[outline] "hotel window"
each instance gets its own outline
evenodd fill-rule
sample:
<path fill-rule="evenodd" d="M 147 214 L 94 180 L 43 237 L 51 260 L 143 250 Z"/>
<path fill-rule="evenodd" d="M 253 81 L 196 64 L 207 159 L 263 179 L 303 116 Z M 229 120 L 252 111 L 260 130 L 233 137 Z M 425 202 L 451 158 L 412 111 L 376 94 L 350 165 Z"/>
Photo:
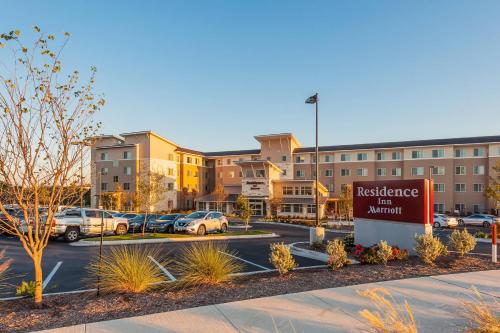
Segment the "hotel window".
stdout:
<path fill-rule="evenodd" d="M 170 192 L 171 191 L 174 189 L 174 183 L 170 182 L 167 184 L 167 188 Z"/>
<path fill-rule="evenodd" d="M 351 155 L 349 154 L 341 154 L 341 156 L 340 160 L 343 161 L 350 161 L 351 159 Z"/>
<path fill-rule="evenodd" d="M 484 149 L 485 148 L 474 148 L 473 152 L 473 156 L 476 157 L 483 157 L 485 152 Z"/>
<path fill-rule="evenodd" d="M 435 158 L 443 158 L 444 156 L 444 149 L 442 148 L 438 149 L 433 149 L 432 152 L 432 157 Z"/>
<path fill-rule="evenodd" d="M 101 175 L 107 175 L 108 173 L 108 168 L 101 168 Z"/>
<path fill-rule="evenodd" d="M 313 155 L 311 157 L 311 163 L 316 163 L 316 157 L 317 156 Z"/>
<path fill-rule="evenodd" d="M 100 160 L 104 161 L 107 160 L 108 160 L 108 153 L 104 152 L 100 154 Z"/>
<path fill-rule="evenodd" d="M 297 170 L 296 172 L 296 176 L 299 177 L 304 177 L 305 175 L 304 170 Z"/>
<path fill-rule="evenodd" d="M 266 174 L 265 176 L 265 170 L 263 169 L 257 169 L 256 172 L 256 177 L 259 178 L 265 178 Z"/>
<path fill-rule="evenodd" d="M 179 162 L 180 162 L 180 155 L 176 155 L 176 161 Z"/>
<path fill-rule="evenodd" d="M 124 151 L 123 154 L 123 159 L 131 159 L 131 153 L 128 151 Z"/>
<path fill-rule="evenodd" d="M 187 157 L 186 159 L 187 163 L 191 164 L 192 162 L 192 157 Z"/>
<path fill-rule="evenodd" d="M 350 169 L 342 169 L 340 170 L 341 172 L 341 176 L 350 176 Z"/>
<path fill-rule="evenodd" d="M 253 170 L 254 169 L 249 169 L 245 170 L 245 177 L 248 178 L 252 178 L 254 177 Z"/>
<path fill-rule="evenodd" d="M 283 194 L 284 195 L 293 195 L 293 187 L 289 186 L 285 186 L 282 188 Z"/>
<path fill-rule="evenodd" d="M 312 195 L 312 187 L 308 186 L 303 186 L 299 189 L 301 190 L 301 195 Z"/>
<path fill-rule="evenodd" d="M 297 164 L 298 163 L 304 163 L 305 160 L 303 156 L 296 156 L 295 160 Z"/>
<path fill-rule="evenodd" d="M 168 168 L 167 171 L 167 175 L 172 176 L 174 172 L 173 168 Z"/>
<path fill-rule="evenodd" d="M 288 170 L 284 169 L 282 175 L 285 176 L 287 175 L 287 171 Z"/>
<path fill-rule="evenodd" d="M 333 162 L 333 156 L 331 155 L 327 155 L 325 156 L 324 157 L 324 162 L 326 163 Z"/>
<path fill-rule="evenodd" d="M 227 165 L 231 165 L 231 159 L 227 159 L 226 162 Z"/>
<path fill-rule="evenodd" d="M 330 183 L 328 185 L 327 183 L 327 188 L 329 192 L 333 192 L 334 190 L 334 184 Z"/>
<path fill-rule="evenodd" d="M 220 166 L 222 165 L 222 160 L 218 159 L 217 161 L 217 165 Z"/>
<path fill-rule="evenodd" d="M 391 173 L 392 176 L 401 176 L 402 174 L 402 169 L 400 168 L 392 168 Z"/>
<path fill-rule="evenodd" d="M 464 211 L 465 213 L 465 204 L 461 203 L 456 203 L 455 206 L 455 210 L 463 213 Z"/>
<path fill-rule="evenodd" d="M 434 183 L 434 192 L 445 192 L 445 184 L 439 183 Z"/>
<path fill-rule="evenodd" d="M 459 149 L 455 149 L 455 155 L 453 155 L 457 158 L 465 157 L 465 150 L 461 148 Z"/>
<path fill-rule="evenodd" d="M 423 151 L 421 150 L 415 150 L 411 152 L 411 157 L 412 159 L 416 159 L 423 158 Z"/>
<path fill-rule="evenodd" d="M 435 175 L 444 175 L 445 173 L 445 167 L 441 166 L 434 166 L 436 167 L 432 167 L 432 174 Z"/>
<path fill-rule="evenodd" d="M 196 178 L 198 177 L 198 173 L 199 172 L 195 171 L 193 177 L 197 177 Z"/>
<path fill-rule="evenodd" d="M 316 209 L 315 205 L 307 205 L 307 213 L 310 214 L 314 214 L 316 213 Z"/>
<path fill-rule="evenodd" d="M 367 160 L 367 153 L 358 153 L 357 155 L 357 159 L 358 161 L 362 161 Z"/>
<path fill-rule="evenodd" d="M 235 175 L 234 171 L 232 171 L 229 173 L 230 177 L 230 178 L 234 178 L 235 176 Z"/>
<path fill-rule="evenodd" d="M 401 160 L 401 153 L 399 152 L 392 152 L 392 160 Z"/>
<path fill-rule="evenodd" d="M 485 169 L 484 165 L 475 165 L 473 168 L 473 174 L 476 175 L 484 175 Z"/>
<path fill-rule="evenodd" d="M 286 162 L 287 161 L 287 157 L 288 156 L 284 155 L 282 157 L 282 162 Z"/>
<path fill-rule="evenodd" d="M 456 166 L 455 169 L 455 175 L 465 175 L 466 173 L 466 167 L 464 166 Z"/>
<path fill-rule="evenodd" d="M 455 186 L 455 192 L 466 192 L 466 184 L 462 183 L 456 183 Z"/>
<path fill-rule="evenodd" d="M 442 203 L 435 203 L 434 206 L 434 211 L 437 213 L 444 213 L 445 211 L 445 205 Z"/>
<path fill-rule="evenodd" d="M 473 204 L 473 213 L 477 214 L 482 212 L 484 209 L 483 210 L 482 205 L 478 204 Z"/>
<path fill-rule="evenodd" d="M 283 204 L 281 207 L 281 212 L 286 213 L 291 213 L 292 211 L 291 206 L 293 205 L 289 204 Z"/>
<path fill-rule="evenodd" d="M 130 190 L 130 183 L 123 183 L 123 190 Z"/>
<path fill-rule="evenodd" d="M 294 191 L 295 195 L 300 195 L 300 187 L 294 187 Z"/>
<path fill-rule="evenodd" d="M 386 168 L 377 168 L 377 176 L 386 176 Z"/>
<path fill-rule="evenodd" d="M 484 184 L 480 183 L 476 183 L 474 184 L 473 185 L 473 191 L 476 192 L 484 192 Z"/>
<path fill-rule="evenodd" d="M 412 167 L 411 170 L 411 175 L 414 176 L 423 176 L 424 174 L 424 167 Z"/>
<path fill-rule="evenodd" d="M 124 174 L 127 175 L 131 175 L 131 167 L 124 167 Z"/>
<path fill-rule="evenodd" d="M 378 152 L 376 156 L 377 160 L 380 161 L 385 160 L 385 153 L 383 152 Z"/>
<path fill-rule="evenodd" d="M 113 182 L 117 183 L 119 180 L 118 181 L 118 176 L 113 176 Z"/>
<path fill-rule="evenodd" d="M 368 176 L 368 169 L 366 168 L 358 168 L 357 171 L 357 176 Z"/>
<path fill-rule="evenodd" d="M 168 159 L 169 161 L 173 161 L 173 154 L 168 154 L 167 160 Z"/>
<path fill-rule="evenodd" d="M 101 191 L 107 191 L 107 183 L 101 183 Z"/>
<path fill-rule="evenodd" d="M 333 177 L 333 171 L 332 169 L 328 169 L 326 170 L 325 171 L 325 176 L 328 177 Z"/>

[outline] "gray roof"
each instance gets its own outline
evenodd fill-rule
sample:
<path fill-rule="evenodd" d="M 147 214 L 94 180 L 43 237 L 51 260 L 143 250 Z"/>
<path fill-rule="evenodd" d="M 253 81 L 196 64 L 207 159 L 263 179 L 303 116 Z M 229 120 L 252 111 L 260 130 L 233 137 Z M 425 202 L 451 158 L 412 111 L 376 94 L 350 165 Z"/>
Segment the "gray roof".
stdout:
<path fill-rule="evenodd" d="M 211 152 L 207 152 L 203 154 L 206 156 L 224 156 L 239 155 L 256 154 L 260 154 L 260 149 L 253 149 L 249 150 L 239 150 L 227 151 Z"/>
<path fill-rule="evenodd" d="M 462 138 L 434 139 L 406 141 L 359 144 L 345 145 L 321 146 L 319 147 L 319 151 L 333 151 L 350 150 L 373 149 L 402 148 L 408 147 L 427 146 L 449 145 L 472 144 L 490 143 L 495 142 L 500 142 L 500 134 L 495 136 L 468 137 Z M 311 152 L 315 152 L 315 147 L 302 147 L 294 150 L 294 153 Z"/>

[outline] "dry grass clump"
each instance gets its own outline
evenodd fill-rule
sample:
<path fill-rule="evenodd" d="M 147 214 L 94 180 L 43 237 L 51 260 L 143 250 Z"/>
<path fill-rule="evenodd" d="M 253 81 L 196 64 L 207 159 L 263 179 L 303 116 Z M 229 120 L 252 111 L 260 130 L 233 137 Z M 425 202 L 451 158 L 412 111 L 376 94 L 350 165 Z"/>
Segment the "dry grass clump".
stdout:
<path fill-rule="evenodd" d="M 475 248 L 477 242 L 474 236 L 473 236 L 465 229 L 461 231 L 455 229 L 449 238 L 449 244 L 451 248 L 455 251 L 461 256 L 470 252 Z"/>
<path fill-rule="evenodd" d="M 376 253 L 378 261 L 386 266 L 388 261 L 392 258 L 393 258 L 393 248 L 385 240 L 381 240 L 378 245 L 378 249 Z"/>
<path fill-rule="evenodd" d="M 495 299 L 490 303 L 486 302 L 482 297 L 476 288 L 472 288 L 475 296 L 475 301 L 472 302 L 462 301 L 463 315 L 467 321 L 466 332 L 477 333 L 500 333 L 500 303 Z"/>
<path fill-rule="evenodd" d="M 241 272 L 243 267 L 237 259 L 233 257 L 234 253 L 230 251 L 227 244 L 218 242 L 194 242 L 189 246 L 184 248 L 179 258 L 176 271 L 180 274 L 179 285 L 187 287 L 193 287 L 203 285 L 214 285 L 226 282 L 233 278 L 233 274 Z"/>
<path fill-rule="evenodd" d="M 271 254 L 270 252 L 269 259 L 270 263 L 277 269 L 280 275 L 285 274 L 297 267 L 297 264 L 295 260 L 292 255 L 290 248 L 282 242 L 280 243 L 272 243 L 270 246 Z"/>
<path fill-rule="evenodd" d="M 360 295 L 371 300 L 376 307 L 378 311 L 372 311 L 365 309 L 359 312 L 362 317 L 366 319 L 373 332 L 382 333 L 417 333 L 418 331 L 416 322 L 410 307 L 405 299 L 404 305 L 398 305 L 388 290 L 384 288 L 373 288 L 362 291 L 357 291 Z"/>
<path fill-rule="evenodd" d="M 439 256 L 447 255 L 448 253 L 447 248 L 443 244 L 438 237 L 434 237 L 429 233 L 427 234 L 423 234 L 415 236 L 415 250 L 420 259 L 425 263 L 430 265 L 434 265 L 434 263 Z"/>
<path fill-rule="evenodd" d="M 345 245 L 343 241 L 339 239 L 329 240 L 326 247 L 326 253 L 329 255 L 328 264 L 333 270 L 340 268 L 349 263 L 349 261 L 347 257 L 347 253 L 345 249 Z"/>
<path fill-rule="evenodd" d="M 5 282 L 8 278 L 7 273 L 9 269 L 12 262 L 12 259 L 4 260 L 5 256 L 5 250 L 1 250 L 3 251 L 0 251 L 0 287 L 5 286 Z"/>
<path fill-rule="evenodd" d="M 165 277 L 159 267 L 149 257 L 153 258 L 163 266 L 167 265 L 167 261 L 161 258 L 160 251 L 158 248 L 134 246 L 118 246 L 113 248 L 103 254 L 102 262 L 100 265 L 98 256 L 95 256 L 88 266 L 88 270 L 92 278 L 99 278 L 100 290 L 104 293 L 120 292 L 127 293 L 139 293 L 148 291 L 157 284 L 165 281 Z"/>

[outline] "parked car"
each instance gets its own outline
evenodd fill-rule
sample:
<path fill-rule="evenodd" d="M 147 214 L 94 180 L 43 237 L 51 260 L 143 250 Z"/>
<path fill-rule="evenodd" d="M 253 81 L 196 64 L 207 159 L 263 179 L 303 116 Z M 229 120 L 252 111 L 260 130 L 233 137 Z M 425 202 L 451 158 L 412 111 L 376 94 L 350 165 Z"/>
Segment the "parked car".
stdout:
<path fill-rule="evenodd" d="M 174 225 L 177 220 L 186 216 L 186 214 L 172 213 L 174 214 L 168 214 L 160 216 L 158 219 L 148 222 L 145 229 L 149 232 L 161 232 L 174 233 Z"/>
<path fill-rule="evenodd" d="M 443 214 L 436 214 L 438 213 L 434 214 L 434 219 L 433 226 L 434 228 L 449 227 L 456 227 L 458 224 L 458 220 L 454 217 L 448 217 L 447 215 Z"/>
<path fill-rule="evenodd" d="M 162 215 L 158 214 L 147 214 L 147 218 L 146 216 L 145 218 L 146 214 L 136 214 L 136 216 L 128 220 L 128 224 L 129 226 L 128 231 L 131 232 L 135 232 L 142 231 L 142 227 L 145 221 L 144 221 L 146 218 L 146 225 L 147 227 L 147 222 L 158 219 Z"/>
<path fill-rule="evenodd" d="M 217 232 L 226 232 L 228 227 L 228 221 L 224 215 L 220 212 L 204 211 L 197 211 L 177 220 L 174 225 L 174 231 L 180 233 L 187 233 L 200 235 L 204 235 L 208 233 Z"/>
<path fill-rule="evenodd" d="M 466 217 L 460 217 L 458 220 L 459 225 L 462 226 L 470 225 L 481 226 L 488 228 L 494 223 L 500 223 L 500 217 L 497 217 L 493 215 L 485 214 L 473 214 Z"/>
<path fill-rule="evenodd" d="M 123 235 L 127 233 L 128 227 L 128 223 L 126 219 L 119 217 L 113 217 L 110 212 L 98 209 L 90 209 L 86 208 L 82 209 L 81 208 L 65 210 L 62 214 L 55 216 L 52 222 L 53 236 L 63 236 L 66 242 L 72 242 L 78 240 L 81 235 L 93 235 L 101 233 L 101 225 L 104 221 L 103 230 L 106 235 L 107 234 L 113 233 L 117 235 Z"/>

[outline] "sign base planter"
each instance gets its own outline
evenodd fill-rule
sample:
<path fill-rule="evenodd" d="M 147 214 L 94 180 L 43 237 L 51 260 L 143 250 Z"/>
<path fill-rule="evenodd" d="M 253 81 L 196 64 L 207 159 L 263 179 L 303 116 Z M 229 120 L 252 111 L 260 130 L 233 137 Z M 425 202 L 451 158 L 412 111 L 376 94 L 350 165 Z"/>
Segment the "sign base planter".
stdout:
<path fill-rule="evenodd" d="M 410 254 L 415 254 L 414 248 L 415 244 L 415 236 L 428 233 L 432 234 L 432 226 L 429 224 L 422 224 L 388 221 L 384 221 L 356 218 L 354 222 L 354 230 L 355 244 L 360 244 L 366 247 L 376 244 L 383 240 L 387 241 L 389 245 L 398 246 L 399 248 L 408 250 Z"/>
<path fill-rule="evenodd" d="M 324 241 L 325 235 L 325 228 L 323 227 L 311 227 L 310 230 L 310 245 L 312 245 L 316 243 L 321 243 Z"/>

